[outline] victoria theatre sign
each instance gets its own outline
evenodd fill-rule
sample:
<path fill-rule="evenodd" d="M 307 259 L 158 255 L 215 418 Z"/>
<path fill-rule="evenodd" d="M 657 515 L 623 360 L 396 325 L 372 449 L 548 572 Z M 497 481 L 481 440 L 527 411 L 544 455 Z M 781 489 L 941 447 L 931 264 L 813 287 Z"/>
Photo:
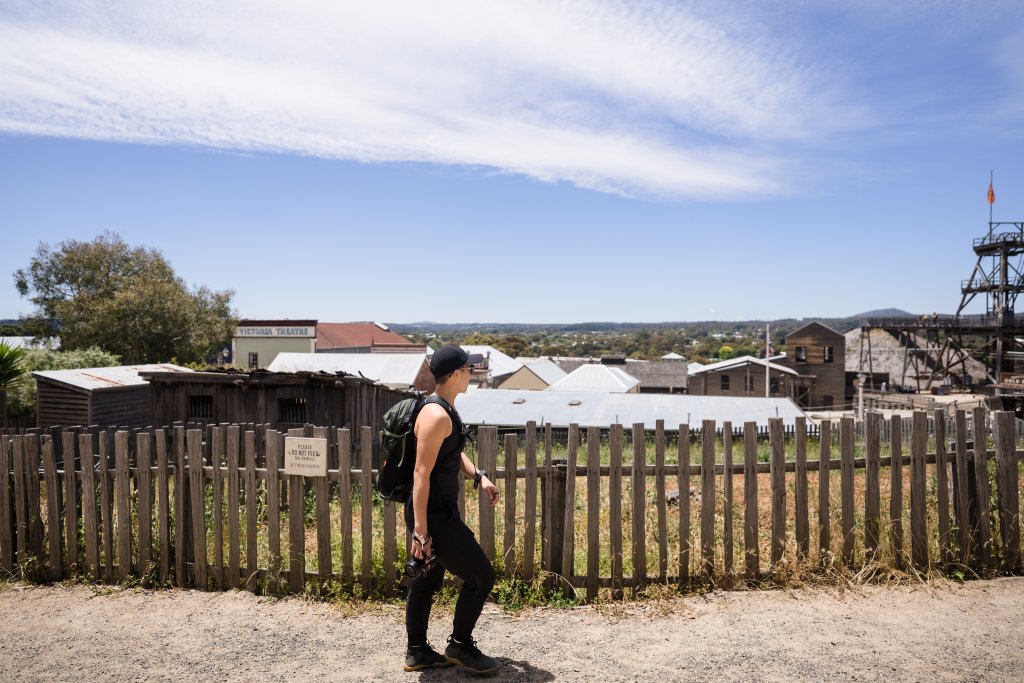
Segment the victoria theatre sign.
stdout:
<path fill-rule="evenodd" d="M 296 327 L 284 326 L 253 326 L 249 327 L 237 327 L 234 335 L 237 339 L 246 337 L 255 338 L 307 338 L 316 336 L 315 327 L 311 326 L 300 326 Z"/>

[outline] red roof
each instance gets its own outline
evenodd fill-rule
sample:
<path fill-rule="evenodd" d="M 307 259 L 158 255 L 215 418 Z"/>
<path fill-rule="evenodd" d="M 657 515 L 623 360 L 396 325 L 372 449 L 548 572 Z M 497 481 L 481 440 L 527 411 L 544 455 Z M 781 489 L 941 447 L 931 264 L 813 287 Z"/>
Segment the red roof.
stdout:
<path fill-rule="evenodd" d="M 316 346 L 317 350 L 340 348 L 365 347 L 412 347 L 418 348 L 423 347 L 393 332 L 384 329 L 373 323 L 318 323 L 316 327 Z"/>

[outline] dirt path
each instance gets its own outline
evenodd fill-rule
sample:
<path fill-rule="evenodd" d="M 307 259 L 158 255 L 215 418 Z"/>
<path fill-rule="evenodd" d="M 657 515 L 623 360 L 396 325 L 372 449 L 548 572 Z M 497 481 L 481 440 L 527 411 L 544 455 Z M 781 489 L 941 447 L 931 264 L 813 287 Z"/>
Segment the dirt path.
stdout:
<path fill-rule="evenodd" d="M 541 609 L 511 616 L 488 604 L 477 635 L 487 651 L 505 661 L 504 669 L 489 680 L 532 681 L 648 681 L 799 680 L 1024 681 L 1024 577 L 930 588 L 869 588 L 840 592 L 815 591 L 730 593 L 637 605 L 567 610 Z M 451 669 L 411 675 L 400 671 L 405 636 L 400 608 L 389 606 L 354 615 L 330 606 L 297 600 L 271 601 L 242 593 L 206 594 L 189 591 L 150 592 L 129 590 L 101 594 L 82 587 L 8 588 L 0 592 L 0 680 L 149 680 L 430 681 L 471 679 Z M 440 617 L 431 624 L 434 645 L 444 644 L 448 622 Z"/>

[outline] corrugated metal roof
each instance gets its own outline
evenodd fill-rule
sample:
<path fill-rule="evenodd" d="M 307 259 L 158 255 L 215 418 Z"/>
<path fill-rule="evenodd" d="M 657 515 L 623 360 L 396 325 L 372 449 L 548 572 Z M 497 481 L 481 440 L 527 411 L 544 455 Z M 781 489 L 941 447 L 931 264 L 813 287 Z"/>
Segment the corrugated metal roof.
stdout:
<path fill-rule="evenodd" d="M 674 361 L 678 361 L 685 360 L 683 356 L 675 352 L 671 352 L 666 354 L 661 357 L 662 360 Z"/>
<path fill-rule="evenodd" d="M 320 350 L 336 348 L 366 347 L 377 346 L 406 346 L 415 347 L 419 345 L 395 333 L 378 323 L 367 322 L 345 323 L 329 323 L 319 322 L 316 327 L 316 348 Z"/>
<path fill-rule="evenodd" d="M 691 376 L 707 372 L 712 372 L 750 363 L 758 365 L 764 368 L 766 365 L 770 366 L 771 370 L 792 375 L 799 375 L 799 373 L 790 368 L 750 356 L 743 356 L 725 360 L 710 364 L 696 370 L 690 372 Z"/>
<path fill-rule="evenodd" d="M 526 367 L 549 386 L 557 382 L 568 375 L 553 362 L 549 360 L 536 360 L 526 364 Z"/>
<path fill-rule="evenodd" d="M 501 377 L 515 372 L 523 366 L 523 364 L 491 346 L 487 345 L 463 345 L 460 347 L 469 353 L 479 353 L 487 357 L 489 354 L 489 368 L 492 377 Z"/>
<path fill-rule="evenodd" d="M 554 384 L 548 387 L 548 391 L 560 391 L 610 392 L 621 393 L 627 392 L 641 382 L 620 368 L 606 365 L 587 364 L 582 365 Z"/>
<path fill-rule="evenodd" d="M 284 352 L 277 355 L 267 368 L 269 372 L 291 373 L 304 372 L 318 372 L 335 373 L 340 372 L 373 380 L 394 388 L 406 388 L 414 386 L 416 378 L 426 360 L 426 353 L 304 353 Z"/>
<path fill-rule="evenodd" d="M 657 419 L 663 419 L 668 428 L 676 428 L 680 424 L 698 425 L 703 420 L 730 421 L 737 427 L 750 420 L 764 427 L 770 418 L 781 417 L 787 425 L 805 414 L 788 398 L 714 397 L 685 395 L 608 393 L 480 389 L 458 396 L 456 406 L 465 423 L 521 427 L 531 420 L 539 425 L 548 422 L 557 427 L 564 427 L 572 423 L 584 426 L 607 426 L 617 423 L 625 425 L 642 422 L 647 429 L 654 429 Z"/>
<path fill-rule="evenodd" d="M 144 365 L 45 371 L 36 371 L 32 373 L 33 377 L 51 380 L 69 386 L 91 391 L 96 390 L 130 386 L 146 385 L 147 381 L 139 376 L 138 372 L 176 372 L 191 373 L 190 369 L 172 364 L 146 364 Z"/>

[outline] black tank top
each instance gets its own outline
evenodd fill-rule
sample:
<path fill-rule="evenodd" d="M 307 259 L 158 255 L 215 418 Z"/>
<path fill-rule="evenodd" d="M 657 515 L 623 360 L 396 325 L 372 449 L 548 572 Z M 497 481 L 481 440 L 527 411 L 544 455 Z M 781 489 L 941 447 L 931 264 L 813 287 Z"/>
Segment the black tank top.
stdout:
<path fill-rule="evenodd" d="M 428 506 L 440 504 L 450 509 L 457 508 L 459 480 L 459 473 L 461 465 L 461 456 L 466 439 L 464 425 L 455 408 L 439 396 L 431 395 L 426 399 L 426 403 L 435 403 L 445 409 L 451 421 L 451 432 L 443 441 L 439 449 L 439 453 L 430 477 L 430 489 L 428 499 Z"/>

